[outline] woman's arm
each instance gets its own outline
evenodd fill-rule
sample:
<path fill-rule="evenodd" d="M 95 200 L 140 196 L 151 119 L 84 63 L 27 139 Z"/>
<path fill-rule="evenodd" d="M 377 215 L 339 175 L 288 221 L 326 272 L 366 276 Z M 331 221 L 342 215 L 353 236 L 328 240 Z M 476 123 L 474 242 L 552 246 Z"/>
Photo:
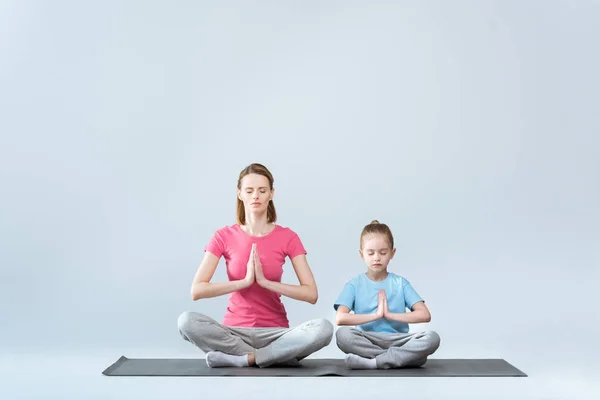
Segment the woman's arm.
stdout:
<path fill-rule="evenodd" d="M 199 299 L 216 297 L 249 287 L 254 281 L 254 268 L 249 268 L 246 277 L 242 280 L 214 283 L 210 283 L 220 259 L 208 251 L 206 251 L 203 259 L 195 275 L 191 289 L 191 296 L 194 301 Z M 252 262 L 252 257 L 249 258 Z"/>
<path fill-rule="evenodd" d="M 318 291 L 314 277 L 304 254 L 302 254 L 293 258 L 291 261 L 299 281 L 300 285 L 294 285 L 273 281 L 267 280 L 264 276 L 258 255 L 255 257 L 256 282 L 264 288 L 299 301 L 304 301 L 314 305 L 318 299 Z"/>
<path fill-rule="evenodd" d="M 388 309 L 386 300 L 385 310 L 386 312 L 384 316 L 385 319 L 406 323 L 423 323 L 431 321 L 431 316 L 429 311 L 426 305 L 422 302 L 418 302 L 413 305 L 413 311 L 409 313 L 391 313 Z"/>
<path fill-rule="evenodd" d="M 339 305 L 336 314 L 336 325 L 340 326 L 347 325 L 359 325 L 374 321 L 381 318 L 383 314 L 380 306 L 375 314 L 351 314 L 348 307 L 343 305 Z"/>

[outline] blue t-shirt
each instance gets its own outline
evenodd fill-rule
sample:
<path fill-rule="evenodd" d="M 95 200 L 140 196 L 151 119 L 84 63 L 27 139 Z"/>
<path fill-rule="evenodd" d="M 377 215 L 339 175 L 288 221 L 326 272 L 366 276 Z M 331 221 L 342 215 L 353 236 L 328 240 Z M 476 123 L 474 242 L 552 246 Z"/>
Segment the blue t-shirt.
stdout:
<path fill-rule="evenodd" d="M 356 314 L 375 314 L 378 306 L 378 294 L 379 290 L 385 290 L 389 311 L 393 313 L 404 313 L 408 307 L 411 311 L 414 304 L 420 301 L 424 301 L 413 288 L 409 282 L 404 278 L 393 273 L 388 273 L 388 276 L 382 281 L 378 282 L 372 281 L 364 272 L 347 282 L 334 305 L 336 312 L 340 305 L 344 305 Z M 375 332 L 406 333 L 410 332 L 408 323 L 393 321 L 382 318 L 375 321 L 356 326 L 359 330 Z"/>

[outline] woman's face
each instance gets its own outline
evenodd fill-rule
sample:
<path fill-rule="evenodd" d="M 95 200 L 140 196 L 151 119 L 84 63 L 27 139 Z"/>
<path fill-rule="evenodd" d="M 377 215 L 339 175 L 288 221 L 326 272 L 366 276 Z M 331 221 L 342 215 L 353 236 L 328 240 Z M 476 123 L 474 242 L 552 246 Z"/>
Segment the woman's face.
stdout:
<path fill-rule="evenodd" d="M 265 176 L 258 174 L 248 174 L 242 178 L 241 185 L 241 189 L 238 190 L 238 198 L 244 203 L 245 209 L 249 212 L 256 214 L 260 214 L 267 211 L 268 205 L 270 201 L 273 197 L 274 191 L 270 190 L 270 185 L 269 181 Z"/>

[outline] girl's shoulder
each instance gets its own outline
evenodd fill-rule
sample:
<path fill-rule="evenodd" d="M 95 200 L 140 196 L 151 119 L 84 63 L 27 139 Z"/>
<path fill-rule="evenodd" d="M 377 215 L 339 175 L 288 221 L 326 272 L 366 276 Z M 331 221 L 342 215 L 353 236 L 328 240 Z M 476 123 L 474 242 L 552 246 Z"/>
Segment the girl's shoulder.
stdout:
<path fill-rule="evenodd" d="M 346 285 L 350 285 L 355 287 L 359 286 L 363 283 L 365 282 L 364 279 L 366 276 L 366 274 L 362 273 L 360 274 L 355 276 L 351 278 L 346 281 Z"/>
<path fill-rule="evenodd" d="M 402 285 L 406 282 L 408 282 L 407 279 L 400 275 L 393 273 L 389 272 L 391 273 L 388 273 L 389 277 L 395 284 L 399 284 Z"/>

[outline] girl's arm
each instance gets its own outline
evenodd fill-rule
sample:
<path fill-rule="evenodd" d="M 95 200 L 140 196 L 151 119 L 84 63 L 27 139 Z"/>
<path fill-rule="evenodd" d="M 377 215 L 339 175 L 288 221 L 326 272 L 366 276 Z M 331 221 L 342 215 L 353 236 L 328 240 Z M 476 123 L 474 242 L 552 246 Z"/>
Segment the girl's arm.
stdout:
<path fill-rule="evenodd" d="M 316 304 L 318 297 L 318 291 L 314 277 L 306 259 L 306 255 L 302 254 L 291 259 L 292 264 L 298 278 L 300 285 L 294 285 L 273 281 L 267 280 L 262 272 L 262 268 L 258 255 L 255 260 L 256 274 L 256 280 L 258 284 L 264 288 L 293 299 L 307 302 L 311 304 Z"/>
<path fill-rule="evenodd" d="M 210 283 L 220 259 L 208 251 L 206 251 L 203 259 L 194 277 L 191 289 L 191 296 L 194 301 L 199 299 L 216 297 L 249 287 L 254 281 L 254 268 L 249 266 L 246 277 L 242 280 L 214 283 Z"/>
<path fill-rule="evenodd" d="M 359 325 L 374 321 L 381 318 L 383 315 L 383 310 L 379 306 L 375 314 L 351 314 L 348 307 L 343 305 L 339 305 L 336 314 L 336 325 L 340 326 L 345 325 Z"/>
<path fill-rule="evenodd" d="M 426 305 L 422 302 L 418 302 L 413 305 L 413 311 L 409 313 L 392 313 L 388 311 L 387 305 L 387 301 L 386 299 L 385 309 L 385 313 L 384 318 L 395 321 L 399 322 L 408 323 L 423 323 L 431 321 L 431 315 Z"/>

